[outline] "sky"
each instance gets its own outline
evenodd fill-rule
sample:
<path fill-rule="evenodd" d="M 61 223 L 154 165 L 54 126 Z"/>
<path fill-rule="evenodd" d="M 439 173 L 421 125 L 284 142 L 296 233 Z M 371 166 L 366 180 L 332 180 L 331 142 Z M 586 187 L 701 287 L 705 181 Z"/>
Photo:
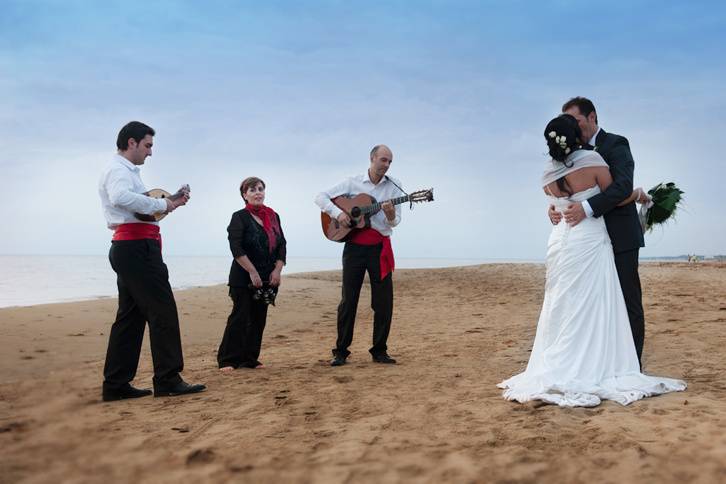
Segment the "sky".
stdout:
<path fill-rule="evenodd" d="M 726 60 L 726 5 L 722 2 L 622 1 L 320 1 L 24 1 L 0 0 L 0 216 L 5 222 L 0 239 L 0 254 L 94 255 L 107 253 L 111 234 L 105 225 L 98 194 L 98 177 L 115 152 L 117 132 L 127 121 L 138 120 L 155 127 L 154 152 L 140 172 L 147 187 L 173 191 L 185 182 L 192 186 L 191 202 L 161 221 L 166 255 L 229 255 L 225 231 L 232 213 L 242 207 L 238 186 L 243 178 L 256 175 L 267 183 L 267 204 L 280 213 L 291 257 L 336 257 L 342 246 L 323 238 L 315 195 L 346 177 L 366 172 L 370 147 L 382 143 L 391 147 L 394 157 L 390 173 L 410 191 L 434 187 L 435 202 L 406 207 L 392 240 L 397 257 L 419 257 L 543 260 L 550 227 L 539 181 L 546 157 L 543 128 L 569 97 L 580 95 L 594 100 L 602 129 L 628 137 L 636 163 L 634 185 L 649 188 L 660 182 L 674 181 L 687 193 L 676 221 L 647 234 L 642 256 L 726 253 L 726 224 L 722 206 L 726 164 L 721 143 L 726 131 Z"/>

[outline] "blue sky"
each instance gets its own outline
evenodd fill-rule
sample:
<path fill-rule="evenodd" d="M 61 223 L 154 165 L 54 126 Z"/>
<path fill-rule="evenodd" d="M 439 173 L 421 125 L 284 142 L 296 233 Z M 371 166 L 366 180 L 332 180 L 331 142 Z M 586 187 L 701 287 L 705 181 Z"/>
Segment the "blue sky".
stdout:
<path fill-rule="evenodd" d="M 546 203 L 538 184 L 545 151 L 542 129 L 569 97 L 582 94 L 594 100 L 603 129 L 628 136 L 636 162 L 636 184 L 649 187 L 661 181 L 676 181 L 686 192 L 686 204 L 677 221 L 646 236 L 645 256 L 726 253 L 726 231 L 720 197 L 726 172 L 720 141 L 726 129 L 725 63 L 720 51 L 726 43 L 726 9 L 721 2 L 576 2 L 572 1 L 394 2 L 153 2 L 3 1 L 0 13 L 0 166 L 4 188 L 0 193 L 0 214 L 9 228 L 0 239 L 0 254 L 103 254 L 111 235 L 105 227 L 97 194 L 97 176 L 114 151 L 118 128 L 135 118 L 156 128 L 155 151 L 141 172 L 147 186 L 173 189 L 186 182 L 192 185 L 192 202 L 162 222 L 166 253 L 186 255 L 227 255 L 226 228 L 231 213 L 241 207 L 237 188 L 242 178 L 256 174 L 268 183 L 267 203 L 281 213 L 292 256 L 337 256 L 341 248 L 321 237 L 314 194 L 349 175 L 366 171 L 370 146 L 387 143 L 395 153 L 391 173 L 409 189 L 435 187 L 436 202 L 407 211 L 393 241 L 398 256 L 543 259 L 549 226 L 545 216 Z"/>

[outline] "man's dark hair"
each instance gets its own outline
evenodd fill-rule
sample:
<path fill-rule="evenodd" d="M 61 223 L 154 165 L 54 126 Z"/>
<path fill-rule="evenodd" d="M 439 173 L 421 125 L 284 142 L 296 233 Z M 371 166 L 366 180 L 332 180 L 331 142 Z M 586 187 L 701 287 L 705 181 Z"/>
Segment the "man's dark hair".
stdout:
<path fill-rule="evenodd" d="M 595 122 L 598 123 L 597 117 L 597 113 L 594 105 L 591 100 L 584 97 L 578 97 L 574 97 L 567 101 L 562 107 L 562 112 L 566 112 L 568 110 L 573 107 L 577 107 L 579 111 L 583 116 L 587 117 L 590 113 L 595 112 Z"/>
<path fill-rule="evenodd" d="M 375 145 L 372 149 L 370 153 L 370 157 L 373 158 L 377 153 L 381 146 L 382 145 Z"/>
<path fill-rule="evenodd" d="M 117 148 L 121 151 L 126 151 L 128 148 L 128 141 L 131 137 L 139 144 L 145 137 L 146 135 L 155 136 L 155 130 L 146 124 L 136 121 L 131 121 L 121 128 L 117 140 Z"/>

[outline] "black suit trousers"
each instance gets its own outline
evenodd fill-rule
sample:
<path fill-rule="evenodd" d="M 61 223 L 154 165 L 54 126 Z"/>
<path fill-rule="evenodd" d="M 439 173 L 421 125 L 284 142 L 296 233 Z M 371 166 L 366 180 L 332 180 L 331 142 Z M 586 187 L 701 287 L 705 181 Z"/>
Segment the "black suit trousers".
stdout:
<path fill-rule="evenodd" d="M 257 301 L 252 298 L 253 291 L 246 287 L 230 287 L 229 294 L 233 302 L 233 308 L 229 316 L 221 344 L 218 350 L 218 364 L 220 368 L 230 366 L 236 368 L 242 367 L 253 368 L 260 364 L 259 359 L 263 334 L 266 324 L 268 305 L 263 302 Z"/>
<path fill-rule="evenodd" d="M 369 351 L 372 355 L 380 355 L 387 352 L 387 341 L 391 325 L 393 309 L 393 292 L 392 273 L 388 274 L 385 279 L 381 280 L 380 275 L 380 256 L 383 244 L 373 245 L 359 245 L 347 241 L 344 248 L 343 255 L 342 298 L 338 308 L 337 319 L 337 342 L 332 354 L 346 357 L 351 353 L 348 349 L 352 341 L 359 297 L 366 271 L 368 272 L 371 288 L 371 306 L 374 312 L 374 323 L 372 345 Z"/>
<path fill-rule="evenodd" d="M 183 359 L 177 307 L 168 278 L 168 270 L 162 259 L 160 243 L 154 240 L 145 239 L 141 240 L 113 241 L 109 254 L 110 263 L 117 276 L 117 284 L 119 293 L 117 314 L 110 333 L 104 371 L 104 388 L 111 390 L 118 389 L 134 379 L 137 369 L 146 323 L 149 324 L 150 342 L 154 371 L 154 383 L 164 385 L 173 385 L 181 380 L 179 374 L 183 368 Z"/>
<path fill-rule="evenodd" d="M 639 249 L 636 249 L 627 251 L 615 253 L 615 263 L 627 310 L 634 342 L 639 362 L 640 362 L 643 350 L 645 332 L 644 313 L 642 303 L 642 293 L 638 269 Z"/>

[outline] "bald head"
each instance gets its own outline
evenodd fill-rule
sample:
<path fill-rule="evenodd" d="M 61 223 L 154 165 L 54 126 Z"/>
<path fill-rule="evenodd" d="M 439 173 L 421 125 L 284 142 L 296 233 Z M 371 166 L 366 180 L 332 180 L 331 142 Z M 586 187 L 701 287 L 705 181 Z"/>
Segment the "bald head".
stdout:
<path fill-rule="evenodd" d="M 370 153 L 370 157 L 372 161 L 379 151 L 380 150 L 385 150 L 387 157 L 392 159 L 392 152 L 388 146 L 384 145 L 380 144 L 382 145 L 377 145 L 373 147 Z"/>
<path fill-rule="evenodd" d="M 381 180 L 388 170 L 392 161 L 393 156 L 390 148 L 385 145 L 375 145 L 371 151 L 370 158 L 369 178 L 376 184 Z"/>

